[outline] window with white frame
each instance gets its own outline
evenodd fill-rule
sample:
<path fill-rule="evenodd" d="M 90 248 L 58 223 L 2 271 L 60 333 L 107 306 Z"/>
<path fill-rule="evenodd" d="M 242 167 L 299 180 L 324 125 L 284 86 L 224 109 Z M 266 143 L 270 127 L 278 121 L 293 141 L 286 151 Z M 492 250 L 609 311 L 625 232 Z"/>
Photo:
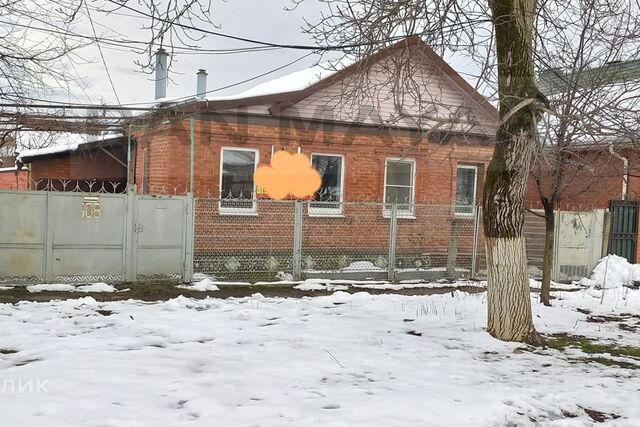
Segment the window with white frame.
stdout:
<path fill-rule="evenodd" d="M 456 200 L 455 213 L 463 215 L 472 215 L 476 201 L 477 171 L 477 167 L 468 165 L 459 165 L 457 168 L 456 183 Z"/>
<path fill-rule="evenodd" d="M 343 179 L 344 158 L 340 155 L 316 154 L 311 154 L 311 164 L 317 171 L 321 178 L 320 188 L 314 194 L 312 200 L 309 205 L 309 215 L 334 215 L 342 213 Z"/>
<path fill-rule="evenodd" d="M 258 151 L 253 149 L 233 148 L 223 148 L 221 153 L 220 204 L 220 213 L 243 213 L 255 211 L 255 196 L 254 175 L 258 159 Z"/>
<path fill-rule="evenodd" d="M 397 203 L 397 210 L 399 214 L 407 215 L 411 215 L 413 212 L 415 177 L 415 161 L 410 159 L 386 159 L 385 185 L 384 194 L 385 208 L 386 214 L 390 210 L 392 204 Z"/>

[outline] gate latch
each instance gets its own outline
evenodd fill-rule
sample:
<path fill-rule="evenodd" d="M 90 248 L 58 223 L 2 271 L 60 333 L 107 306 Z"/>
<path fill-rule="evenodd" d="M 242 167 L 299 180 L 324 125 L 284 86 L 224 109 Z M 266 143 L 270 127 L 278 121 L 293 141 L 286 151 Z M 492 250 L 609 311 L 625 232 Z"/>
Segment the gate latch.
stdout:
<path fill-rule="evenodd" d="M 142 231 L 143 231 L 143 225 L 141 223 L 137 223 L 137 221 L 134 225 L 134 232 L 138 233 Z"/>

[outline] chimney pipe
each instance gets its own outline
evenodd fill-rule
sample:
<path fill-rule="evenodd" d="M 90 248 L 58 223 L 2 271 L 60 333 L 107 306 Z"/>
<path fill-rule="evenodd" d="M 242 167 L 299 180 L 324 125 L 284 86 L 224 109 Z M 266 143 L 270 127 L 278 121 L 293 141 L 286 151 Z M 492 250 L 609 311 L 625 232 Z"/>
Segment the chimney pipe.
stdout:
<path fill-rule="evenodd" d="M 168 76 L 167 65 L 167 60 L 168 54 L 163 48 L 159 48 L 156 52 L 155 85 L 155 99 L 157 100 L 162 98 L 166 98 L 167 80 Z"/>
<path fill-rule="evenodd" d="M 207 73 L 205 69 L 199 69 L 197 73 L 197 89 L 196 96 L 199 100 L 205 98 L 207 90 Z"/>

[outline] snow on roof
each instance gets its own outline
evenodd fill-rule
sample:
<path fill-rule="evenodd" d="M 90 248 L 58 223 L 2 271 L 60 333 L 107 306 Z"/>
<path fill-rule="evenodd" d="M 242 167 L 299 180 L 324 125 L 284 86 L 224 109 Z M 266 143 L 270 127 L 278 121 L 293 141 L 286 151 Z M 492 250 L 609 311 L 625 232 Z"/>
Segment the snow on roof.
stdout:
<path fill-rule="evenodd" d="M 23 158 L 29 158 L 76 151 L 80 146 L 100 141 L 108 141 L 124 137 L 122 133 L 108 133 L 103 135 L 90 135 L 88 136 L 76 134 L 70 134 L 69 139 L 62 143 L 40 148 L 21 150 L 16 159 L 21 162 Z"/>
<path fill-rule="evenodd" d="M 0 167 L 0 172 L 15 171 L 17 170 L 17 168 L 14 164 L 14 166 L 8 167 Z"/>
<path fill-rule="evenodd" d="M 330 61 L 318 64 L 307 69 L 299 70 L 281 77 L 264 82 L 237 94 L 226 96 L 207 97 L 207 101 L 214 101 L 235 100 L 284 93 L 293 92 L 305 89 L 333 75 L 354 63 L 354 60 L 345 58 L 339 61 Z"/>

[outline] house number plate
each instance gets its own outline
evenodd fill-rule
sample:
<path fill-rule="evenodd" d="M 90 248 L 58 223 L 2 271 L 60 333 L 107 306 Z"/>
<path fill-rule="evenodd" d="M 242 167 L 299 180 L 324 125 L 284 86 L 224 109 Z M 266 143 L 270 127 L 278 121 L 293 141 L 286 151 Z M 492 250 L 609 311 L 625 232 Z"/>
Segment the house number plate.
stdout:
<path fill-rule="evenodd" d="M 100 203 L 98 197 L 84 197 L 82 207 L 82 218 L 92 219 L 96 219 L 100 218 L 101 214 Z"/>

